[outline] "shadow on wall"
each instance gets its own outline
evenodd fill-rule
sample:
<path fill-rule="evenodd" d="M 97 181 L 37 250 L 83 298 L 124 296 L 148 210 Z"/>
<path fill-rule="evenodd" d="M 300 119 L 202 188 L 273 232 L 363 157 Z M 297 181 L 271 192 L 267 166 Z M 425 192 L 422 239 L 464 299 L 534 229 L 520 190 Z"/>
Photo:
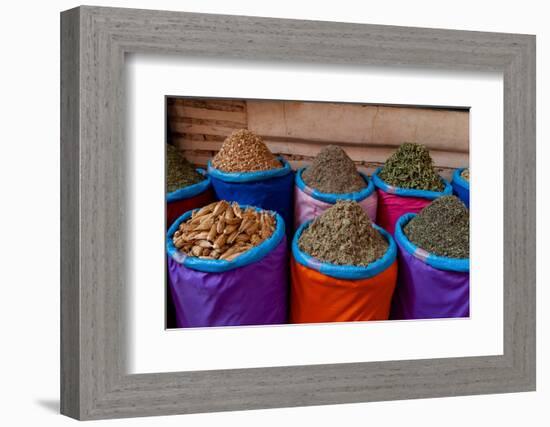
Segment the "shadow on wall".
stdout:
<path fill-rule="evenodd" d="M 45 409 L 51 412 L 58 413 L 60 412 L 60 403 L 59 399 L 36 399 L 35 403 Z"/>

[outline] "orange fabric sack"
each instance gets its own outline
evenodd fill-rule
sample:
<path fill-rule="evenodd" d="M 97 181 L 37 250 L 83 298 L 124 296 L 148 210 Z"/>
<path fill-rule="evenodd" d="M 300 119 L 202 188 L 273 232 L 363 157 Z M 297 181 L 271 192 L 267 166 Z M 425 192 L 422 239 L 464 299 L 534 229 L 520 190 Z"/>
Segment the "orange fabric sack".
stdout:
<path fill-rule="evenodd" d="M 290 318 L 290 323 L 314 323 L 383 320 L 387 320 L 389 316 L 391 301 L 396 284 L 397 276 L 396 245 L 392 237 L 386 231 L 375 225 L 373 226 L 381 232 L 389 243 L 389 248 L 384 256 L 366 267 L 346 266 L 324 263 L 306 254 L 300 250 L 297 243 L 302 231 L 309 225 L 310 221 L 301 226 L 296 233 L 292 242 Z"/>

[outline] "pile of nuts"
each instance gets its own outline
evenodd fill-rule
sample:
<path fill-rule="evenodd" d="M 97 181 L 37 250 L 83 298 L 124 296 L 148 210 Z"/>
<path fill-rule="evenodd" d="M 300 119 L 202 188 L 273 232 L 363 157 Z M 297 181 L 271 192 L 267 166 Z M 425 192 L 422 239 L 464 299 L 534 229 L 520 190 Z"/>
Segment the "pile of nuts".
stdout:
<path fill-rule="evenodd" d="M 275 219 L 272 213 L 265 211 L 257 211 L 252 208 L 243 209 L 236 203 L 231 204 L 223 200 L 212 203 L 198 210 L 194 211 L 188 220 L 180 224 L 179 229 L 174 233 L 173 242 L 176 248 L 187 255 L 207 259 L 217 259 L 231 261 L 253 247 L 257 246 L 272 235 L 275 229 Z"/>

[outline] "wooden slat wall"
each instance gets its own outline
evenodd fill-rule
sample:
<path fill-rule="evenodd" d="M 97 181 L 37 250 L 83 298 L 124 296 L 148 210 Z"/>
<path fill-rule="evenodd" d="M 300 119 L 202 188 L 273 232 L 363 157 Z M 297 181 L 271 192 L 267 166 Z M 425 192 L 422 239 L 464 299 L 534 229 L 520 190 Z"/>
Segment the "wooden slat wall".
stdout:
<path fill-rule="evenodd" d="M 168 125 L 168 137 L 174 145 L 181 149 L 188 160 L 200 166 L 205 166 L 208 160 L 212 158 L 219 149 L 223 141 L 233 130 L 248 127 L 246 101 L 236 100 L 213 100 L 169 98 L 167 103 Z"/>
<path fill-rule="evenodd" d="M 332 143 L 342 146 L 361 169 L 371 172 L 377 167 L 403 142 L 419 142 L 429 147 L 435 163 L 442 175 L 449 177 L 454 168 L 468 166 L 469 146 L 469 115 L 466 111 L 405 107 L 393 107 L 352 104 L 320 103 L 285 101 L 255 101 L 170 98 L 168 102 L 168 127 L 170 141 L 180 148 L 188 159 L 198 165 L 203 166 L 219 149 L 226 136 L 236 129 L 247 128 L 261 135 L 274 153 L 284 155 L 294 167 L 306 166 L 323 146 Z"/>

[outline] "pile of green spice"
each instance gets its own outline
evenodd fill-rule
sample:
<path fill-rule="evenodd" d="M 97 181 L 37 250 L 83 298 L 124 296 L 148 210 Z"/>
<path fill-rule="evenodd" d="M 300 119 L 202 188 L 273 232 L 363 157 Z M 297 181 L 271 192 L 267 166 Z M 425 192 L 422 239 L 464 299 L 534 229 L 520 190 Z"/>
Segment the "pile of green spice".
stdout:
<path fill-rule="evenodd" d="M 176 190 L 199 182 L 205 179 L 202 175 L 195 170 L 194 166 L 183 157 L 177 148 L 172 145 L 167 144 L 166 161 L 166 188 L 168 193 Z"/>
<path fill-rule="evenodd" d="M 302 178 L 307 185 L 324 193 L 337 193 L 339 194 L 359 191 L 367 186 L 364 180 L 357 170 L 355 164 L 342 148 L 334 145 L 328 145 L 322 149 L 314 159 L 311 165 L 303 171 Z"/>
<path fill-rule="evenodd" d="M 469 168 L 465 168 L 461 173 L 461 177 L 467 181 L 469 182 Z"/>
<path fill-rule="evenodd" d="M 443 196 L 435 200 L 405 225 L 404 229 L 404 233 L 410 241 L 419 247 L 429 252 L 440 256 L 454 258 L 469 258 L 469 211 L 459 198 L 452 196 Z"/>
<path fill-rule="evenodd" d="M 442 191 L 445 187 L 443 182 L 437 173 L 434 168 L 433 161 L 428 150 L 424 145 L 412 143 L 403 143 L 399 149 L 388 158 L 384 166 L 378 174 L 380 178 L 390 185 L 408 189 L 414 189 L 434 191 Z"/>
<path fill-rule="evenodd" d="M 323 214 L 315 219 L 302 233 L 298 241 L 299 248 L 304 252 L 324 262 L 341 265 L 366 266 L 383 256 L 387 250 L 389 242 L 372 226 L 372 222 L 358 203 L 354 201 L 338 201 L 335 205 L 326 210 Z"/>

